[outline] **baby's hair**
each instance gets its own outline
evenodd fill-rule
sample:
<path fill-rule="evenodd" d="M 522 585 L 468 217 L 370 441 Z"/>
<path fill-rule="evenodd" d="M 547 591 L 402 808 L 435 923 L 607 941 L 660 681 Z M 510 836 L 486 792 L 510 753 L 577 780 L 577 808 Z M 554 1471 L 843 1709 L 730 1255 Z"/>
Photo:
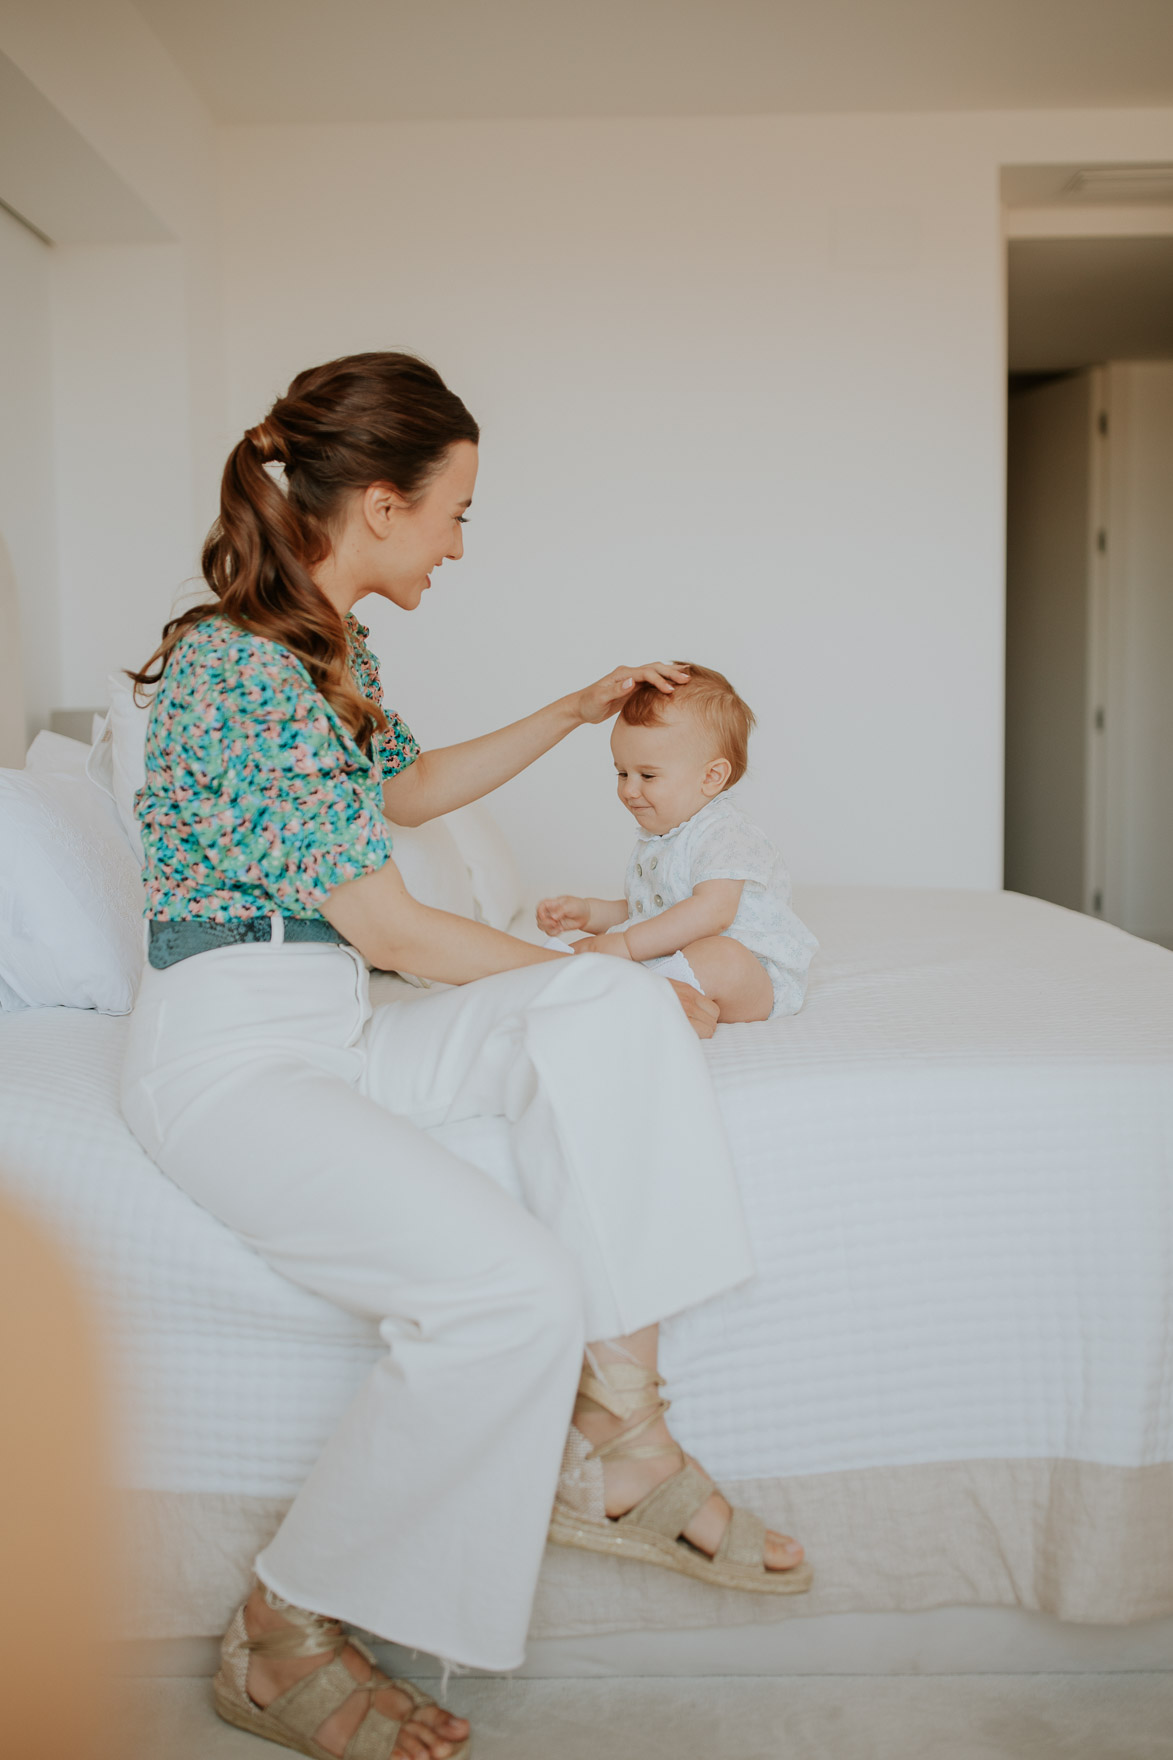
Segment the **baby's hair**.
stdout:
<path fill-rule="evenodd" d="M 727 787 L 732 787 L 744 776 L 747 766 L 748 738 L 755 725 L 755 716 L 727 679 L 717 671 L 690 663 L 676 662 L 679 667 L 689 666 L 689 683 L 676 685 L 671 697 L 666 696 L 650 683 L 638 684 L 622 707 L 621 718 L 632 726 L 647 726 L 656 723 L 670 706 L 681 704 L 700 719 L 717 742 L 719 755 L 727 759 L 732 767 Z"/>

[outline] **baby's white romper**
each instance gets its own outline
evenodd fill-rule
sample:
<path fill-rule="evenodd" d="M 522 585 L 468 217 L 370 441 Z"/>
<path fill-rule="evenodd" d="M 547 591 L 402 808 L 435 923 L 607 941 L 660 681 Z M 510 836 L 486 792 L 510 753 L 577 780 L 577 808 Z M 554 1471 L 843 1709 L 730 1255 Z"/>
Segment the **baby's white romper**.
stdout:
<path fill-rule="evenodd" d="M 804 1000 L 809 966 L 819 943 L 792 909 L 790 880 L 779 852 L 766 834 L 748 819 L 728 791 L 719 795 L 688 820 L 663 835 L 640 837 L 629 860 L 624 890 L 630 916 L 623 929 L 657 915 L 689 897 L 696 886 L 710 879 L 731 879 L 745 881 L 736 917 L 725 933 L 742 944 L 757 957 L 771 979 L 775 998 L 771 1018 L 797 1013 Z M 677 955 L 643 963 L 664 969 Z"/>

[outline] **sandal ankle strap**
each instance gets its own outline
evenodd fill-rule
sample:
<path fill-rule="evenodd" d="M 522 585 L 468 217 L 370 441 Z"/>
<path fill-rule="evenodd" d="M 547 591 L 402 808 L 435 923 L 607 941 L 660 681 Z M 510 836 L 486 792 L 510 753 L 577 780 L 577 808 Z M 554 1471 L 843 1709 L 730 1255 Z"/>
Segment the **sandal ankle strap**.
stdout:
<path fill-rule="evenodd" d="M 657 1390 L 664 1385 L 664 1378 L 645 1365 L 609 1362 L 597 1365 L 598 1375 L 586 1366 L 581 1375 L 575 1409 L 576 1417 L 581 1411 L 601 1410 L 616 1418 L 630 1421 L 638 1412 L 645 1414 L 635 1423 L 627 1423 L 623 1431 L 610 1441 L 595 1445 L 588 1454 L 587 1459 L 623 1458 L 640 1459 L 681 1454 L 676 1444 L 633 1447 L 634 1440 L 652 1427 L 670 1410 L 671 1402 L 662 1398 Z"/>
<path fill-rule="evenodd" d="M 288 1623 L 283 1627 L 270 1630 L 247 1639 L 247 1650 L 258 1655 L 288 1659 L 313 1657 L 325 1654 L 338 1657 L 350 1641 L 340 1622 L 290 1604 L 265 1585 L 260 1585 L 267 1605 Z"/>
<path fill-rule="evenodd" d="M 596 1365 L 597 1373 L 589 1366 L 584 1366 L 579 1382 L 578 1399 L 585 1406 L 607 1411 L 611 1416 L 627 1419 L 648 1405 L 648 1389 L 653 1400 L 658 1399 L 658 1389 L 664 1385 L 663 1377 L 643 1364 L 609 1363 Z"/>

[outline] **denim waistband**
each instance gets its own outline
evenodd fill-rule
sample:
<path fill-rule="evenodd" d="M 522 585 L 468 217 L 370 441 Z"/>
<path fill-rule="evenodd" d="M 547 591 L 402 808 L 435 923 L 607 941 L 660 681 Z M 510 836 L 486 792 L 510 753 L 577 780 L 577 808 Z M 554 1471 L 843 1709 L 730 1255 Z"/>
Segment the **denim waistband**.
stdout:
<path fill-rule="evenodd" d="M 154 969 L 164 969 L 201 953 L 228 946 L 268 942 L 273 939 L 273 923 L 268 915 L 224 923 L 194 919 L 171 921 L 150 919 L 148 925 L 148 961 Z M 288 943 L 329 943 L 349 945 L 344 936 L 325 919 L 282 916 L 283 940 Z"/>

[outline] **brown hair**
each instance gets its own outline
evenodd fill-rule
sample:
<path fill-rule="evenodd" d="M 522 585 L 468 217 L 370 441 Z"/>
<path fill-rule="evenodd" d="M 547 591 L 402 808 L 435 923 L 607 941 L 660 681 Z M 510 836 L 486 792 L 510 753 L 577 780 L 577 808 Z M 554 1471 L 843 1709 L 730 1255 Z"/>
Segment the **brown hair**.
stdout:
<path fill-rule="evenodd" d="M 242 629 L 280 643 L 296 657 L 361 746 L 387 722 L 381 710 L 360 692 L 350 671 L 347 634 L 343 618 L 317 588 L 309 571 L 330 553 L 330 529 L 348 493 L 385 481 L 410 500 L 422 494 L 455 442 L 479 440 L 478 423 L 430 365 L 407 354 L 372 352 L 344 357 L 299 374 L 261 422 L 247 432 L 227 458 L 221 485 L 221 510 L 202 551 L 202 573 L 217 599 L 186 608 L 165 625 L 159 646 L 139 672 L 127 672 L 138 686 L 158 684 L 174 646 L 190 628 L 218 613 Z M 275 462 L 285 467 L 285 491 L 264 466 Z"/>
<path fill-rule="evenodd" d="M 674 662 L 679 667 L 688 667 L 691 676 L 686 684 L 678 684 L 669 698 L 650 683 L 639 683 L 625 702 L 620 717 L 632 726 L 649 726 L 662 719 L 665 711 L 679 704 L 699 718 L 717 742 L 719 754 L 730 762 L 732 769 L 726 787 L 733 787 L 746 773 L 748 740 L 755 725 L 755 716 L 725 676 L 712 669 L 683 662 Z"/>

